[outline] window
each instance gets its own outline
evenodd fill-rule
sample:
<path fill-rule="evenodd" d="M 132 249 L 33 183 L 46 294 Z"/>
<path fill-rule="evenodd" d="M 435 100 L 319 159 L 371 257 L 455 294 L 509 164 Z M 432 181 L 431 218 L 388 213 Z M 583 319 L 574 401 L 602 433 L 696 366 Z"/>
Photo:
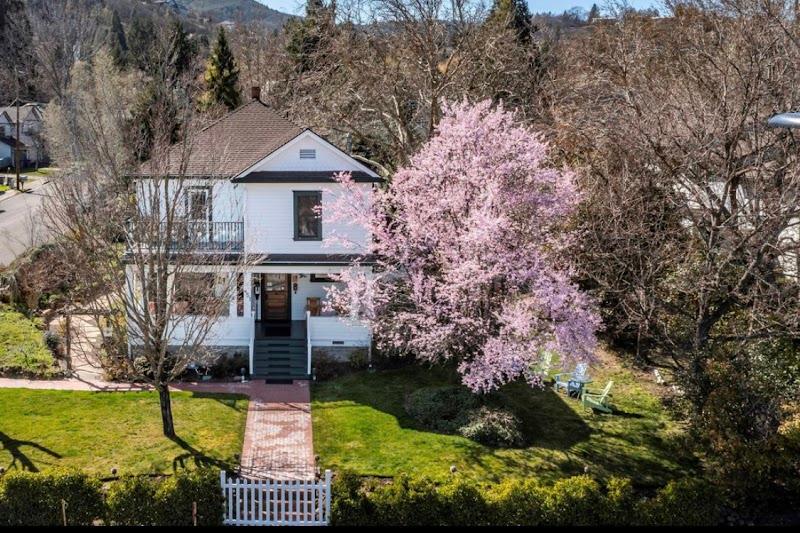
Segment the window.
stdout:
<path fill-rule="evenodd" d="M 185 197 L 185 207 L 188 218 L 193 221 L 211 221 L 212 217 L 211 202 L 211 187 L 190 187 L 186 190 Z"/>
<path fill-rule="evenodd" d="M 194 315 L 228 316 L 229 308 L 225 283 L 217 279 L 214 273 L 181 272 L 175 275 L 174 284 L 174 310 L 175 314 Z"/>
<path fill-rule="evenodd" d="M 334 277 L 330 275 L 320 274 L 310 274 L 310 281 L 312 282 L 329 283 L 333 283 L 337 281 Z"/>
<path fill-rule="evenodd" d="M 244 273 L 237 273 L 236 286 L 237 308 L 237 316 L 241 317 L 244 316 Z"/>
<path fill-rule="evenodd" d="M 300 149 L 299 154 L 300 159 L 316 159 L 316 150 L 314 149 Z"/>
<path fill-rule="evenodd" d="M 294 191 L 294 240 L 322 240 L 321 207 L 321 191 Z"/>

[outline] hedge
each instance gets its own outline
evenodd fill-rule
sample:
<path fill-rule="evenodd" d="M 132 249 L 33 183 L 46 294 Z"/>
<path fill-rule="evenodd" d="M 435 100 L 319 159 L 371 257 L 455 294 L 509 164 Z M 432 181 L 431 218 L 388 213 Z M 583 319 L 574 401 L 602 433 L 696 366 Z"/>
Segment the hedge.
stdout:
<path fill-rule="evenodd" d="M 0 526 L 63 525 L 62 499 L 66 501 L 66 516 L 68 525 L 90 525 L 99 521 L 112 525 L 158 525 L 189 526 L 193 524 L 192 511 L 193 502 L 197 502 L 197 524 L 207 526 L 223 525 L 224 502 L 219 483 L 219 472 L 214 469 L 199 469 L 194 471 L 183 471 L 167 478 L 127 477 L 111 482 L 104 493 L 99 481 L 79 472 L 67 471 L 52 471 L 41 473 L 13 471 L 0 477 Z"/>
<path fill-rule="evenodd" d="M 0 478 L 0 526 L 42 526 L 63 525 L 62 498 L 66 503 L 66 516 L 68 525 L 91 525 L 96 518 L 102 516 L 104 505 L 100 482 L 85 474 L 71 471 L 55 470 L 45 473 L 35 473 L 24 471 L 14 471 L 7 473 Z"/>
<path fill-rule="evenodd" d="M 448 526 L 481 525 L 551 526 L 566 525 L 710 525 L 718 523 L 720 506 L 713 489 L 701 481 L 683 480 L 672 482 L 647 499 L 636 495 L 629 479 L 611 478 L 602 486 L 589 476 L 577 476 L 560 480 L 550 486 L 541 485 L 534 480 L 512 480 L 485 488 L 465 480 L 455 479 L 438 485 L 429 479 L 413 479 L 403 476 L 388 484 L 382 484 L 374 480 L 363 481 L 351 472 L 338 475 L 333 487 L 332 524 L 337 525 L 415 526 L 424 525 L 443 525 Z"/>

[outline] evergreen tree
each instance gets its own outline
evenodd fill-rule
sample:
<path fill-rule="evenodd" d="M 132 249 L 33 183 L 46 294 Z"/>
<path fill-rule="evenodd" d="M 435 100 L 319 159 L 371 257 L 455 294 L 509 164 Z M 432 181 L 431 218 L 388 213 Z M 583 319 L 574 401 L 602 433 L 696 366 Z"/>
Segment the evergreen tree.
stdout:
<path fill-rule="evenodd" d="M 175 19 L 172 28 L 170 40 L 169 63 L 173 70 L 175 77 L 179 76 L 188 71 L 191 66 L 192 61 L 196 53 L 196 46 L 190 40 L 179 19 Z"/>
<path fill-rule="evenodd" d="M 306 16 L 302 19 L 292 19 L 287 25 L 287 32 L 289 37 L 286 49 L 296 66 L 298 71 L 305 72 L 313 69 L 318 60 L 323 59 L 326 38 L 331 35 L 335 25 L 335 1 L 327 7 L 322 0 L 307 0 L 306 7 Z"/>
<path fill-rule="evenodd" d="M 600 12 L 599 8 L 596 3 L 591 5 L 592 6 L 587 17 L 587 22 L 591 23 L 592 21 L 600 16 Z"/>
<path fill-rule="evenodd" d="M 110 52 L 116 66 L 123 67 L 127 64 L 128 47 L 125 32 L 121 20 L 117 11 L 113 9 L 112 13 L 110 30 L 108 36 L 108 44 Z"/>
<path fill-rule="evenodd" d="M 501 27 L 514 30 L 519 41 L 526 43 L 530 41 L 534 30 L 531 20 L 531 14 L 527 5 L 526 0 L 495 0 L 487 18 L 487 23 L 492 24 L 496 24 Z"/>
<path fill-rule="evenodd" d="M 200 104 L 202 108 L 208 108 L 217 103 L 223 104 L 230 110 L 234 109 L 240 105 L 241 97 L 238 86 L 239 71 L 232 52 L 229 46 L 224 29 L 220 26 L 216 41 L 211 54 L 208 60 L 204 77 L 206 89 L 201 98 Z"/>
<path fill-rule="evenodd" d="M 150 72 L 150 65 L 154 44 L 158 42 L 158 37 L 155 23 L 151 18 L 143 16 L 136 16 L 132 21 L 127 35 L 128 55 L 129 65 L 134 66 L 139 69 L 146 72 Z"/>

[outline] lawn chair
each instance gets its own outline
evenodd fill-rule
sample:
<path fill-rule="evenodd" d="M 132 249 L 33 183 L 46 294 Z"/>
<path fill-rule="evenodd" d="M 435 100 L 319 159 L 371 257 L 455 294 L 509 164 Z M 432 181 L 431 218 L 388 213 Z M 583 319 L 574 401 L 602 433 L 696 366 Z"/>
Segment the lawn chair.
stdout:
<path fill-rule="evenodd" d="M 591 391 L 589 390 L 584 390 L 581 397 L 582 405 L 589 408 L 598 410 L 607 413 L 611 413 L 612 411 L 609 401 L 610 391 L 613 385 L 613 381 L 610 380 L 602 392 Z"/>
<path fill-rule="evenodd" d="M 540 376 L 543 381 L 547 379 L 552 365 L 553 354 L 549 351 L 545 351 L 542 356 L 541 360 L 538 364 L 533 367 L 533 373 Z"/>
<path fill-rule="evenodd" d="M 558 391 L 563 388 L 565 392 L 569 392 L 570 382 L 574 382 L 576 381 L 583 382 L 588 381 L 587 370 L 588 372 L 588 363 L 580 363 L 576 365 L 574 372 L 568 373 L 560 373 L 554 375 L 554 390 Z"/>

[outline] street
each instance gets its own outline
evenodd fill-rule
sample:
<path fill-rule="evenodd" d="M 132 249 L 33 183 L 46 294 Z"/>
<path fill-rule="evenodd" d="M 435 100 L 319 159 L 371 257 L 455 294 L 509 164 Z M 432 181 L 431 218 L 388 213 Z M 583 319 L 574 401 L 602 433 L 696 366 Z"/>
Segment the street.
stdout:
<path fill-rule="evenodd" d="M 25 193 L 5 197 L 10 193 L 0 196 L 0 267 L 6 266 L 27 249 L 34 245 L 41 244 L 45 237 L 45 230 L 41 221 L 39 208 L 50 187 L 48 178 L 43 178 L 29 184 Z"/>

